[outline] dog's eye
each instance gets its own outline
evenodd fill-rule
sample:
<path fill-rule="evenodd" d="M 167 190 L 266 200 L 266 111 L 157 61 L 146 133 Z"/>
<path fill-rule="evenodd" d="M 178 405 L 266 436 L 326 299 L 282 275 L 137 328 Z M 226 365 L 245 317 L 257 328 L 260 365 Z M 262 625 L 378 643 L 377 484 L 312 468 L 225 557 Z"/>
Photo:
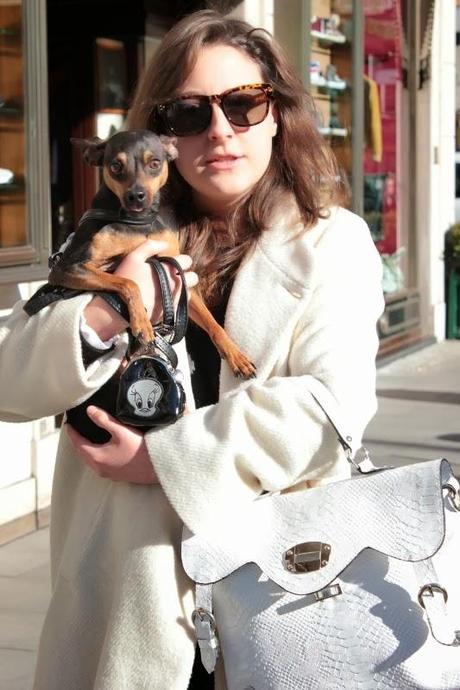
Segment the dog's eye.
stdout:
<path fill-rule="evenodd" d="M 151 159 L 148 164 L 149 168 L 153 170 L 155 170 L 159 169 L 161 165 L 161 161 L 157 159 Z"/>
<path fill-rule="evenodd" d="M 122 172 L 123 166 L 121 162 L 117 160 L 114 160 L 110 165 L 110 171 L 115 174 L 118 174 Z"/>

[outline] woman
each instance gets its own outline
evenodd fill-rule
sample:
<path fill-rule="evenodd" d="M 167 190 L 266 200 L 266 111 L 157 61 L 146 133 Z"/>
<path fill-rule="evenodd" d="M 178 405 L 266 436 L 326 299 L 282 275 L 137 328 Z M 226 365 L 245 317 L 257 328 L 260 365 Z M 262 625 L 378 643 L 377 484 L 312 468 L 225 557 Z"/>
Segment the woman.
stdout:
<path fill-rule="evenodd" d="M 182 522 L 195 532 L 210 532 L 238 515 L 239 509 L 265 490 L 299 489 L 348 475 L 348 466 L 332 428 L 308 391 L 312 377 L 324 383 L 347 413 L 358 437 L 376 410 L 375 383 L 376 321 L 382 309 L 380 260 L 363 220 L 337 206 L 337 170 L 327 147 L 317 131 L 312 105 L 275 42 L 264 32 L 206 10 L 185 18 L 167 35 L 137 89 L 129 127 L 151 127 L 176 135 L 179 156 L 168 187 L 168 205 L 181 229 L 184 251 L 192 255 L 204 297 L 224 322 L 228 333 L 257 366 L 257 379 L 241 381 L 222 363 L 219 385 L 214 367 L 203 373 L 209 359 L 190 340 L 200 406 L 171 426 L 144 435 L 122 426 L 100 409 L 89 408 L 90 418 L 113 435 L 110 442 L 101 446 L 92 445 L 67 424 L 62 433 L 54 485 L 51 535 L 53 576 L 53 596 L 42 635 L 35 687 L 39 690 L 127 689 L 186 690 L 191 673 L 195 646 L 191 624 L 193 587 L 180 566 L 180 542 Z M 126 326 L 98 297 L 82 296 L 48 308 L 28 319 L 18 307 L 3 333 L 0 366 L 3 418 L 18 421 L 56 413 L 87 397 L 114 373 L 126 347 L 125 335 L 85 370 L 80 353 L 80 321 L 82 313 L 93 336 L 105 342 Z M 117 270 L 137 280 L 150 310 L 155 298 L 150 269 L 144 261 L 152 247 L 134 251 Z M 28 397 L 30 389 L 44 391 L 39 401 Z"/>

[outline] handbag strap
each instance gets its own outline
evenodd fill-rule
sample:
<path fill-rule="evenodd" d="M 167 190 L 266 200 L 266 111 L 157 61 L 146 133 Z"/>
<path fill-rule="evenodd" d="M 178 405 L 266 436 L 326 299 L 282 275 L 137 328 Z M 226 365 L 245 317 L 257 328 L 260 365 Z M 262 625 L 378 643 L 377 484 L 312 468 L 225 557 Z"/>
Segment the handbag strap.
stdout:
<path fill-rule="evenodd" d="M 432 559 L 430 558 L 421 561 L 417 561 L 412 563 L 415 574 L 420 588 L 418 598 L 419 603 L 425 611 L 431 634 L 441 645 L 460 647 L 460 631 L 455 629 L 446 604 L 448 595 L 446 590 L 442 586 L 437 575 Z"/>
<path fill-rule="evenodd" d="M 162 322 L 155 326 L 155 330 L 165 337 L 173 333 L 175 324 L 174 303 L 172 294 L 167 274 L 163 266 L 158 258 L 154 256 L 147 258 L 147 261 L 155 272 L 157 274 L 162 302 Z"/>
<path fill-rule="evenodd" d="M 213 672 L 220 653 L 220 647 L 218 638 L 216 632 L 216 624 L 213 612 L 213 600 L 212 583 L 208 584 L 195 583 L 195 609 L 192 615 L 192 619 L 195 629 L 195 636 L 199 647 L 201 660 L 203 665 L 209 674 Z"/>
<path fill-rule="evenodd" d="M 146 260 L 155 271 L 158 277 L 163 307 L 162 323 L 155 325 L 155 331 L 172 344 L 179 342 L 184 336 L 187 328 L 188 318 L 188 303 L 186 287 L 185 276 L 181 266 L 173 257 L 157 257 L 153 256 Z M 174 301 L 169 282 L 163 263 L 168 263 L 174 267 L 181 279 L 181 291 L 176 311 L 174 305 Z"/>
<path fill-rule="evenodd" d="M 174 267 L 177 272 L 177 274 L 181 279 L 181 288 L 175 316 L 175 321 L 174 336 L 171 342 L 174 344 L 180 341 L 185 335 L 188 323 L 188 299 L 184 272 L 180 264 L 174 257 L 164 256 L 156 257 L 160 263 L 167 263 Z"/>
<path fill-rule="evenodd" d="M 339 442 L 345 451 L 347 459 L 354 470 L 361 474 L 366 474 L 383 470 L 384 469 L 389 469 L 389 466 L 381 467 L 377 467 L 372 463 L 369 452 L 364 446 L 355 443 L 350 433 L 351 427 L 344 420 L 344 415 L 337 402 L 326 386 L 317 379 L 309 375 L 308 380 L 308 389 L 314 399 L 321 408 L 337 434 Z"/>

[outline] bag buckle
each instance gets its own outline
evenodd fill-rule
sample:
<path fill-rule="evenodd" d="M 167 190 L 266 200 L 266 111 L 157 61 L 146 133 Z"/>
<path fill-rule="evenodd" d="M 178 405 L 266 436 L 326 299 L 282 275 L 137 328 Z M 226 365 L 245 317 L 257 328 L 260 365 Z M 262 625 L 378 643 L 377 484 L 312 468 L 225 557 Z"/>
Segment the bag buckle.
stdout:
<path fill-rule="evenodd" d="M 212 613 L 202 608 L 196 608 L 192 614 L 192 621 L 195 628 L 195 636 L 198 643 L 202 663 L 208 673 L 213 672 L 220 652 L 219 641 L 216 634 L 216 625 L 214 617 Z"/>
<path fill-rule="evenodd" d="M 435 593 L 441 593 L 446 604 L 448 597 L 447 591 L 440 585 L 436 583 L 429 583 L 421 588 L 418 595 L 418 600 L 421 607 L 425 609 L 424 597 L 434 597 Z"/>
<path fill-rule="evenodd" d="M 305 573 L 318 570 L 327 565 L 329 560 L 331 549 L 331 545 L 321 542 L 306 542 L 294 546 L 287 550 L 283 555 L 283 565 L 289 571 L 295 573 Z"/>

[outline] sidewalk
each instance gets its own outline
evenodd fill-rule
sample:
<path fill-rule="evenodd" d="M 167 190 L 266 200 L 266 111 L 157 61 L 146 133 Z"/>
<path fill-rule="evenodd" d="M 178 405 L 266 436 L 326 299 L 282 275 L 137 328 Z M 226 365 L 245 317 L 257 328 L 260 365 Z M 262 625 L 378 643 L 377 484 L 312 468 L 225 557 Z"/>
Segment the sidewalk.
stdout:
<path fill-rule="evenodd" d="M 0 690 L 31 690 L 39 636 L 49 599 L 49 566 L 48 529 L 43 529 L 0 547 Z"/>
<path fill-rule="evenodd" d="M 375 464 L 403 465 L 427 459 L 446 457 L 453 467 L 456 475 L 460 477 L 460 340 L 450 340 L 429 346 L 379 369 L 377 386 L 379 401 L 379 411 L 366 429 L 365 444 L 371 451 Z"/>
<path fill-rule="evenodd" d="M 452 463 L 458 477 L 460 474 L 460 341 L 447 341 L 423 349 L 378 369 L 379 411 L 367 429 L 365 441 L 376 464 L 400 465 L 444 456 Z M 0 547 L 0 690 L 30 690 L 39 634 L 49 597 L 48 530 L 42 530 Z"/>

